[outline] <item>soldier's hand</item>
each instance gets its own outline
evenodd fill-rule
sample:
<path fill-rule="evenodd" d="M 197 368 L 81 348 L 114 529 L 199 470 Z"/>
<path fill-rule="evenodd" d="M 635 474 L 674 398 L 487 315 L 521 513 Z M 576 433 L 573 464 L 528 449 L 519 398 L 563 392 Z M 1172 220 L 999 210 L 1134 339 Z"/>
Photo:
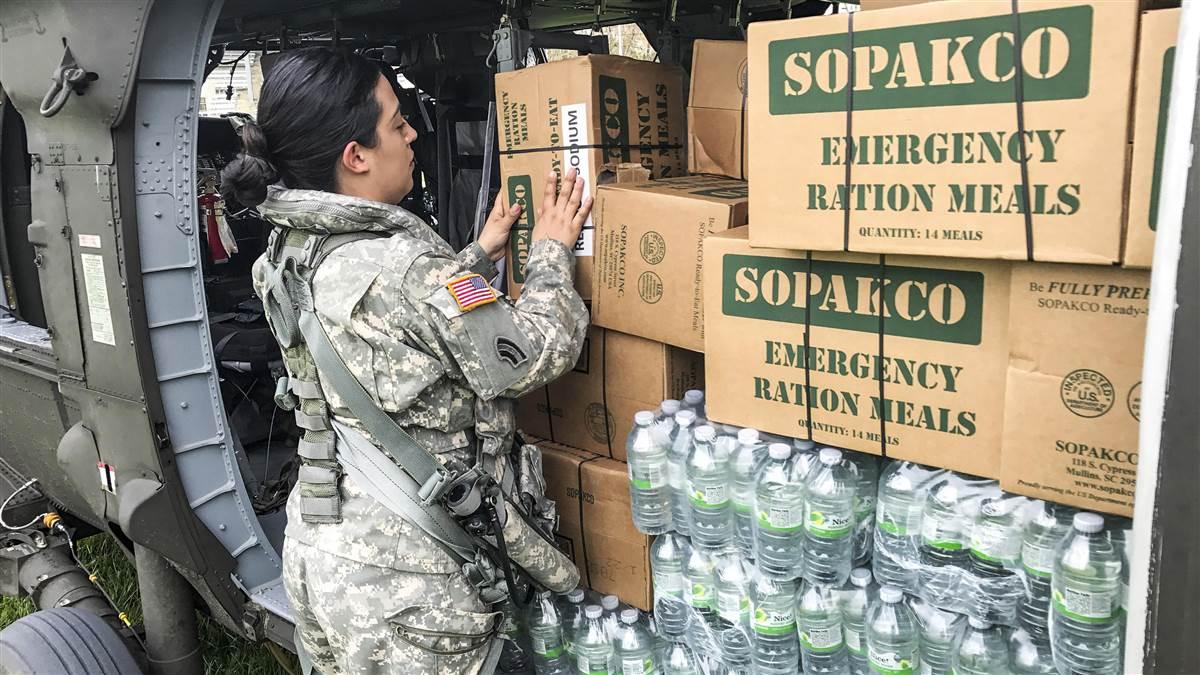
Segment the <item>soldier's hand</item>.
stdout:
<path fill-rule="evenodd" d="M 506 211 L 503 207 L 500 196 L 498 193 L 492 210 L 479 234 L 478 241 L 484 252 L 494 262 L 504 256 L 510 232 L 521 211 L 521 207 L 518 203 L 513 205 Z"/>
<path fill-rule="evenodd" d="M 593 198 L 587 192 L 587 187 L 582 177 L 578 176 L 577 170 L 571 169 L 566 175 L 562 183 L 561 190 L 557 189 L 557 174 L 552 170 L 547 176 L 542 205 L 537 212 L 532 237 L 534 241 L 545 239 L 554 239 L 573 249 L 577 241 L 579 234 L 591 211 Z"/>

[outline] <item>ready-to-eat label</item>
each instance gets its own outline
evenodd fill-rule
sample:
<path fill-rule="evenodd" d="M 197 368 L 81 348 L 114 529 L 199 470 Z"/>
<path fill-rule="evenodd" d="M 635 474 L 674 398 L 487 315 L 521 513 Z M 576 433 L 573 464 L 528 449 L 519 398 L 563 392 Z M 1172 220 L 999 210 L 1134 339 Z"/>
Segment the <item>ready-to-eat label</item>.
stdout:
<path fill-rule="evenodd" d="M 861 632 L 847 625 L 843 626 L 844 639 L 848 649 L 852 652 L 858 655 L 864 654 L 865 646 Z"/>
<path fill-rule="evenodd" d="M 794 632 L 796 628 L 793 608 L 789 605 L 783 607 L 767 608 L 759 607 L 754 610 L 753 623 L 754 632 L 765 635 L 784 635 Z"/>
<path fill-rule="evenodd" d="M 728 485 L 723 483 L 704 485 L 696 485 L 689 480 L 689 493 L 693 506 L 704 509 L 718 509 L 726 506 L 729 501 L 729 494 Z"/>
<path fill-rule="evenodd" d="M 799 635 L 802 647 L 808 651 L 820 653 L 838 651 L 844 644 L 842 625 L 828 627 L 816 627 L 800 630 Z"/>
<path fill-rule="evenodd" d="M 843 511 L 830 509 L 815 508 L 811 503 L 805 503 L 805 509 L 806 515 L 804 521 L 805 530 L 813 536 L 832 539 L 844 537 L 851 533 L 855 521 L 852 509 Z"/>
<path fill-rule="evenodd" d="M 1054 606 L 1059 613 L 1074 620 L 1090 623 L 1101 623 L 1111 621 L 1115 615 L 1116 607 L 1115 599 L 1111 591 L 1092 591 L 1067 588 L 1060 590 L 1055 588 L 1052 593 Z"/>
<path fill-rule="evenodd" d="M 1023 567 L 1029 574 L 1049 579 L 1052 574 L 1055 552 L 1054 548 L 1040 546 L 1027 542 L 1023 544 L 1021 554 Z"/>
<path fill-rule="evenodd" d="M 644 658 L 626 658 L 621 661 L 621 675 L 652 675 L 656 672 L 652 658 L 648 657 Z"/>
<path fill-rule="evenodd" d="M 704 609 L 711 609 L 713 604 L 713 589 L 711 585 L 689 581 L 685 580 L 683 589 L 685 602 L 693 607 Z"/>
<path fill-rule="evenodd" d="M 657 593 L 661 595 L 664 594 L 678 597 L 682 596 L 685 583 L 683 576 L 678 573 L 663 572 L 656 570 L 653 573 L 653 586 Z"/>
<path fill-rule="evenodd" d="M 665 487 L 668 483 L 667 473 L 669 469 L 666 462 L 659 463 L 628 463 L 631 486 L 636 488 L 646 490 Z"/>
<path fill-rule="evenodd" d="M 922 511 L 919 507 L 903 509 L 888 505 L 886 501 L 879 503 L 876 513 L 876 523 L 881 530 L 897 536 L 905 536 L 919 532 L 921 528 Z"/>
<path fill-rule="evenodd" d="M 115 346 L 115 340 L 112 315 L 109 303 L 103 259 L 100 254 L 80 254 L 82 270 L 88 307 L 92 338 L 94 342 Z"/>
<path fill-rule="evenodd" d="M 724 618 L 735 623 L 739 621 L 742 616 L 748 614 L 749 610 L 749 601 L 748 597 L 737 590 L 732 590 L 718 589 L 717 594 L 717 604 L 719 614 Z"/>
<path fill-rule="evenodd" d="M 912 675 L 919 667 L 919 656 L 916 650 L 903 654 L 868 645 L 868 657 L 872 672 L 882 675 Z"/>
<path fill-rule="evenodd" d="M 595 187 L 592 183 L 591 166 L 593 149 L 588 146 L 590 142 L 588 132 L 591 125 L 586 103 L 578 103 L 561 106 L 564 140 L 564 173 L 574 168 L 583 179 L 587 193 L 594 193 Z M 578 237 L 574 250 L 576 256 L 593 256 L 594 224 L 589 214 Z M 564 185 L 566 189 L 572 187 Z"/>
<path fill-rule="evenodd" d="M 958 524 L 947 519 L 941 519 L 934 517 L 930 517 L 923 520 L 921 528 L 922 537 L 928 546 L 948 551 L 955 551 L 963 549 L 966 544 L 963 533 Z"/>
<path fill-rule="evenodd" d="M 783 532 L 794 532 L 804 525 L 804 504 L 792 504 L 790 505 L 772 505 L 758 511 L 758 519 L 760 527 L 774 531 Z"/>

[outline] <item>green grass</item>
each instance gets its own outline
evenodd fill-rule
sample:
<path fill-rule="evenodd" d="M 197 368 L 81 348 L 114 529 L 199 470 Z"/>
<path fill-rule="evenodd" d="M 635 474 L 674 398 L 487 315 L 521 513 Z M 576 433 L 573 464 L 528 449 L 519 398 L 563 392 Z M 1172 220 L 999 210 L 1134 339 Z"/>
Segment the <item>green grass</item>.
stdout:
<path fill-rule="evenodd" d="M 200 637 L 206 673 L 214 674 L 239 673 L 259 675 L 287 675 L 288 670 L 281 666 L 267 646 L 253 644 L 229 632 L 218 623 L 201 614 L 199 618 Z M 118 610 L 126 612 L 129 621 L 137 626 L 142 620 L 142 612 L 134 567 L 113 539 L 107 535 L 98 535 L 79 543 L 79 559 L 97 577 L 101 586 L 111 597 Z M 36 610 L 34 604 L 27 598 L 0 597 L 0 629 Z M 287 653 L 286 657 L 293 672 L 298 670 L 294 657 Z"/>

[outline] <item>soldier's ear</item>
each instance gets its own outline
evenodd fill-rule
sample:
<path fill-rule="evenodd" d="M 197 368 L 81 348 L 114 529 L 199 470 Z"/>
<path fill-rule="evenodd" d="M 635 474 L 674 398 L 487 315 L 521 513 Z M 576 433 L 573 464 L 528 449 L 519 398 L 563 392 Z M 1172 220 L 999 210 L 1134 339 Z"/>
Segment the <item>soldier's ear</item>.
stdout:
<path fill-rule="evenodd" d="M 351 174 L 358 175 L 366 173 L 369 169 L 369 161 L 365 152 L 366 148 L 356 141 L 351 141 L 345 145 L 340 156 L 340 160 L 341 168 Z"/>

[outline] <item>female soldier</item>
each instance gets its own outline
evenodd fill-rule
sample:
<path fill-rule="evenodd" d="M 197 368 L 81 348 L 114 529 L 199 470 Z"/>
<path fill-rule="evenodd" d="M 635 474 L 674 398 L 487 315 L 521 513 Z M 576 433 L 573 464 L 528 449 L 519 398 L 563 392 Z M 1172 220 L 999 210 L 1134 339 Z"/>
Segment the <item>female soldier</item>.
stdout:
<path fill-rule="evenodd" d="M 254 266 L 254 281 L 284 355 L 303 438 L 298 451 L 304 464 L 288 502 L 283 576 L 297 626 L 297 649 L 324 673 L 473 673 L 479 670 L 498 619 L 446 548 L 411 519 L 388 508 L 371 488 L 392 468 L 363 460 L 362 443 L 380 447 L 325 368 L 318 369 L 307 344 L 270 309 L 281 270 L 290 270 L 294 304 L 316 316 L 334 351 L 375 404 L 445 466 L 470 466 L 508 453 L 514 435 L 514 398 L 552 380 L 576 363 L 585 335 L 588 312 L 573 287 L 572 247 L 592 206 L 581 179 L 569 172 L 559 191 L 555 173 L 547 175 L 545 197 L 538 212 L 521 297 L 514 304 L 488 287 L 520 209 L 503 210 L 499 198 L 477 240 L 457 255 L 422 221 L 397 205 L 412 189 L 416 131 L 402 117 L 393 87 L 375 65 L 358 55 L 317 48 L 285 53 L 265 78 L 256 122 L 242 128 L 243 153 L 222 172 L 222 193 L 258 210 L 275 227 L 267 250 Z M 311 294 L 296 302 L 296 278 L 305 279 Z"/>

